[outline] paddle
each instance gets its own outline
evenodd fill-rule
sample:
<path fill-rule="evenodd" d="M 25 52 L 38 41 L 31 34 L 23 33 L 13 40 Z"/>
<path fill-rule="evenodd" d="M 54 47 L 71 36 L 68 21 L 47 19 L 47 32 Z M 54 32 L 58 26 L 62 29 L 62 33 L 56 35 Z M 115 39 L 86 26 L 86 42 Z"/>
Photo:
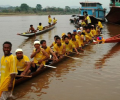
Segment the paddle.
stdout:
<path fill-rule="evenodd" d="M 45 67 L 56 68 L 58 68 L 53 66 L 48 65 L 44 65 Z"/>
<path fill-rule="evenodd" d="M 16 77 L 20 77 L 31 78 L 33 76 L 26 76 L 16 75 Z"/>
<path fill-rule="evenodd" d="M 73 59 L 78 60 L 82 60 L 79 58 L 73 57 L 65 55 L 65 56 L 70 58 Z"/>
<path fill-rule="evenodd" d="M 80 53 L 77 55 L 83 55 L 88 56 L 84 54 L 84 53 Z M 73 53 L 78 54 L 75 52 L 70 52 Z"/>

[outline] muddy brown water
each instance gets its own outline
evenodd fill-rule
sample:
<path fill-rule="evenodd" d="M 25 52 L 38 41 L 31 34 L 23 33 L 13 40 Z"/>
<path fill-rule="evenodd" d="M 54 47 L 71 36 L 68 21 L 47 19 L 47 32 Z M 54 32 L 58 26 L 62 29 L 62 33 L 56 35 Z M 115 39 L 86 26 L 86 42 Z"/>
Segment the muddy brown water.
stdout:
<path fill-rule="evenodd" d="M 74 60 L 69 58 L 65 60 L 57 65 L 56 64 L 57 69 L 50 69 L 41 74 L 34 78 L 14 88 L 14 94 L 16 98 L 16 100 L 120 100 L 120 94 L 119 96 L 120 90 L 120 44 L 112 43 L 109 44 L 91 45 L 90 45 L 85 48 L 85 54 L 87 55 L 73 55 L 76 57 L 80 58 L 80 60 Z M 29 25 L 32 24 L 36 27 L 37 27 L 39 22 L 43 22 L 43 26 L 47 25 L 47 16 L 1 16 L 0 19 L 0 46 L 1 50 L 0 57 L 3 55 L 2 49 L 2 45 L 4 41 L 11 41 L 13 45 L 12 51 L 13 55 L 14 53 L 17 48 L 21 48 L 24 50 L 24 54 L 28 56 L 29 57 L 33 49 L 33 42 L 36 37 L 28 38 L 16 35 L 18 33 L 24 32 L 28 30 L 29 29 Z M 41 40 L 43 39 L 47 40 L 47 44 L 49 45 L 54 41 L 53 38 L 56 34 L 61 36 L 62 33 L 72 32 L 72 30 L 76 28 L 71 24 L 70 25 L 69 19 L 72 17 L 68 15 L 56 15 L 51 17 L 57 17 L 58 22 L 55 28 L 52 30 L 41 35 L 38 35 L 36 38 Z M 117 34 L 120 34 L 120 26 L 118 25 L 108 24 L 104 23 L 103 35 L 105 39 L 106 38 L 113 36 Z"/>

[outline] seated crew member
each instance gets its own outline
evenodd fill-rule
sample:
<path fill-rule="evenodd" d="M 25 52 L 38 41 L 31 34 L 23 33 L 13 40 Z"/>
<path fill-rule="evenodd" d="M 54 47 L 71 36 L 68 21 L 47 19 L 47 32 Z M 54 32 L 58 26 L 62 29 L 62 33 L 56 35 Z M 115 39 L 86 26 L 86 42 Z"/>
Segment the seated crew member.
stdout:
<path fill-rule="evenodd" d="M 56 38 L 60 36 L 56 35 L 54 37 L 54 41 L 51 45 L 50 48 L 54 46 L 56 43 Z"/>
<path fill-rule="evenodd" d="M 56 44 L 54 46 L 54 51 L 58 58 L 62 58 L 65 54 L 66 50 L 65 52 L 66 49 L 65 44 L 62 44 L 61 41 L 60 37 L 57 37 L 56 40 Z"/>
<path fill-rule="evenodd" d="M 37 30 L 42 31 L 43 29 L 42 23 L 39 23 L 39 27 L 38 25 Z"/>
<path fill-rule="evenodd" d="M 40 43 L 42 48 L 46 51 L 50 58 L 50 54 L 52 54 L 53 58 L 54 61 L 58 61 L 58 58 L 57 57 L 51 48 L 46 45 L 46 40 L 41 40 L 41 42 Z"/>
<path fill-rule="evenodd" d="M 71 39 L 71 32 L 68 32 L 67 35 L 69 39 L 70 41 Z"/>
<path fill-rule="evenodd" d="M 30 25 L 29 32 L 30 33 L 35 33 L 36 31 L 33 26 L 34 25 Z"/>
<path fill-rule="evenodd" d="M 73 52 L 73 48 L 75 50 L 78 55 L 79 53 L 76 48 L 74 44 L 70 41 L 68 36 L 63 37 L 65 38 L 65 44 L 64 42 L 66 49 L 66 54 L 70 54 L 68 53 Z"/>
<path fill-rule="evenodd" d="M 94 25 L 92 25 L 91 28 L 91 33 L 92 33 L 95 38 L 96 36 L 96 31 Z"/>
<path fill-rule="evenodd" d="M 77 33 L 77 31 L 75 30 L 73 30 L 73 34 L 76 35 Z"/>
<path fill-rule="evenodd" d="M 75 34 L 70 35 L 72 36 L 72 40 L 71 38 L 70 42 L 75 45 L 75 48 L 80 49 L 78 48 L 82 46 L 79 44 L 79 39 L 78 41 L 75 37 Z"/>
<path fill-rule="evenodd" d="M 64 33 L 62 33 L 61 43 L 62 43 L 66 42 L 64 40 L 64 37 L 67 35 Z"/>
<path fill-rule="evenodd" d="M 48 18 L 48 22 L 49 26 L 51 26 L 52 20 L 51 16 L 49 14 Z"/>
<path fill-rule="evenodd" d="M 100 28 L 100 33 L 103 28 L 103 26 L 101 22 L 99 21 L 98 20 L 98 25 Z"/>
<path fill-rule="evenodd" d="M 84 35 L 80 34 L 83 32 L 80 30 L 78 30 L 77 32 L 77 36 L 76 34 L 75 38 L 78 39 L 81 46 L 80 49 L 81 50 L 83 51 L 82 46 L 84 46 Z"/>
<path fill-rule="evenodd" d="M 18 49 L 15 51 L 16 54 L 15 58 L 17 62 L 16 63 L 17 68 L 18 72 L 18 75 L 23 75 L 21 76 L 28 75 L 30 72 L 30 63 L 31 65 L 29 58 L 25 55 L 23 55 L 23 50 L 22 49 Z"/>
<path fill-rule="evenodd" d="M 82 27 L 86 26 L 86 24 L 84 20 L 83 19 L 81 25 Z"/>
<path fill-rule="evenodd" d="M 42 69 L 40 68 L 43 68 L 45 64 L 45 61 L 49 59 L 49 55 L 45 52 L 45 50 L 40 47 L 40 41 L 34 41 L 34 45 L 35 49 L 34 48 L 32 55 L 31 53 L 31 58 L 35 58 L 34 59 L 32 63 L 32 69 L 31 67 L 32 72 L 37 71 L 35 70 L 39 71 Z"/>
<path fill-rule="evenodd" d="M 57 18 L 56 20 L 54 16 L 53 20 L 53 24 L 56 24 L 57 22 Z"/>

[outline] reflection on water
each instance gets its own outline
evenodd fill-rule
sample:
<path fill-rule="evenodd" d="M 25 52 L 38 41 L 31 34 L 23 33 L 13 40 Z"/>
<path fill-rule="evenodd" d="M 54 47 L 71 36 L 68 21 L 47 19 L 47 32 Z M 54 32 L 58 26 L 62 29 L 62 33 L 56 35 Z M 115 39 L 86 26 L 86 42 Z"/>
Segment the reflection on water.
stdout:
<path fill-rule="evenodd" d="M 119 94 L 120 90 L 120 66 L 119 68 L 120 62 L 119 63 L 120 55 L 120 44 L 110 43 L 112 44 L 103 44 L 95 45 L 91 44 L 85 48 L 85 55 L 72 55 L 81 59 L 79 60 L 75 60 L 68 58 L 56 65 L 57 69 L 50 69 L 42 73 L 38 76 L 16 87 L 15 86 L 14 95 L 16 96 L 16 100 L 54 100 L 88 100 L 114 100 L 112 99 L 119 100 L 120 98 Z M 43 22 L 43 26 L 47 25 L 47 16 L 12 16 L 7 17 L 0 17 L 0 28 L 1 26 L 0 35 L 1 33 L 0 42 L 1 44 L 5 41 L 7 40 L 12 42 L 13 44 L 12 52 L 14 53 L 15 49 L 19 47 L 23 49 L 25 55 L 30 56 L 31 53 L 34 47 L 33 44 L 35 37 L 28 38 L 15 35 L 18 33 L 24 32 L 28 30 L 29 29 L 29 25 L 32 24 L 36 27 L 37 27 L 39 22 Z M 51 45 L 51 44 L 54 40 L 54 35 L 59 35 L 60 37 L 62 33 L 72 32 L 73 29 L 75 29 L 73 25 L 69 23 L 70 16 L 68 15 L 63 15 L 65 16 L 59 15 L 54 16 L 57 18 L 58 22 L 55 28 L 52 30 L 44 34 L 38 35 L 37 34 L 36 39 L 42 40 L 43 39 L 47 40 L 47 45 Z M 113 36 L 120 33 L 120 26 L 116 26 L 111 24 L 108 24 L 104 23 L 103 35 L 105 39 L 106 38 Z M 4 55 L 1 51 L 0 56 Z M 6 27 L 10 27 L 7 29 L 6 31 Z M 3 45 L 0 45 L 1 49 Z"/>

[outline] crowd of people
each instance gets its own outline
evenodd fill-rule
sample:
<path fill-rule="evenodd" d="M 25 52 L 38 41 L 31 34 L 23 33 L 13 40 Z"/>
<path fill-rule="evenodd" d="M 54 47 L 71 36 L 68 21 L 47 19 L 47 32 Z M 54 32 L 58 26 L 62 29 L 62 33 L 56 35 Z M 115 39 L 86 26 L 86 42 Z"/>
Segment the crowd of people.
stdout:
<path fill-rule="evenodd" d="M 0 85 L 0 96 L 2 97 L 6 92 L 10 92 L 13 90 L 15 82 L 15 76 L 16 78 L 17 79 L 19 79 L 16 75 L 22 76 L 29 75 L 34 72 L 39 71 L 46 65 L 49 65 L 51 61 L 52 62 L 55 62 L 67 55 L 71 54 L 69 53 L 74 53 L 79 54 L 80 51 L 84 52 L 83 46 L 87 45 L 92 41 L 96 41 L 96 43 L 104 43 L 105 41 L 103 37 L 99 35 L 103 33 L 101 33 L 101 21 L 100 23 L 99 21 L 97 26 L 89 24 L 86 24 L 86 25 L 76 29 L 71 33 L 71 32 L 66 33 L 62 33 L 61 36 L 55 35 L 54 37 L 54 41 L 49 47 L 46 43 L 46 40 L 40 40 L 42 41 L 36 40 L 34 42 L 34 49 L 31 55 L 30 54 L 30 58 L 33 58 L 32 62 L 24 53 L 24 51 L 20 48 L 16 49 L 15 54 L 14 56 L 11 52 L 12 46 L 12 44 L 11 43 L 7 41 L 3 43 L 3 49 L 4 55 L 1 59 L 1 66 L 0 70 L 1 74 Z M 51 24 L 51 20 L 49 15 L 49 25 Z"/>

